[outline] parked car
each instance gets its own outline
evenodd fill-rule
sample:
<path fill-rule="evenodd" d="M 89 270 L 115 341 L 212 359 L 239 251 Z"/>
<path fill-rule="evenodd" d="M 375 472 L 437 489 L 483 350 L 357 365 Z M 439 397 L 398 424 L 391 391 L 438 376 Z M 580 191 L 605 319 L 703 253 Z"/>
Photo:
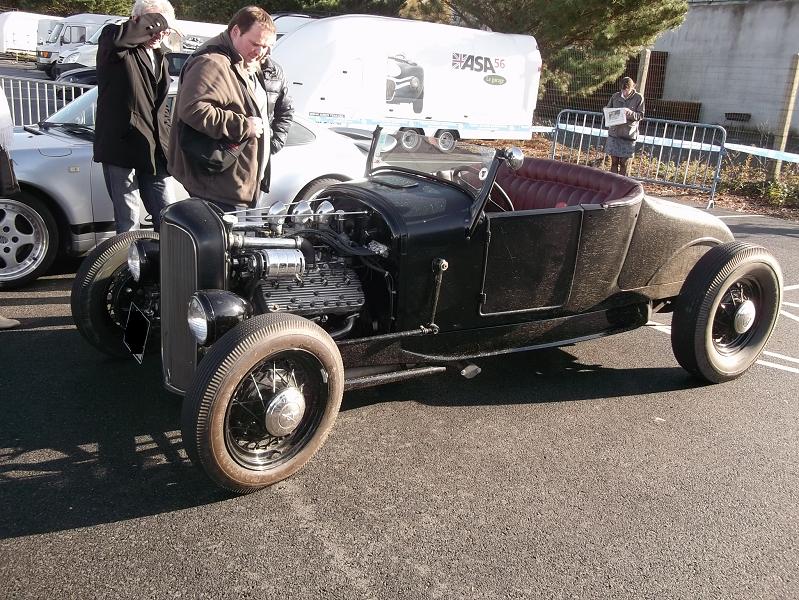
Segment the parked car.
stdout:
<path fill-rule="evenodd" d="M 280 481 L 298 471 L 322 445 L 336 418 L 344 391 L 435 374 L 451 369 L 469 378 L 480 372 L 474 361 L 485 356 L 568 344 L 634 329 L 647 323 L 652 312 L 674 312 L 672 346 L 678 363 L 705 382 L 736 379 L 754 363 L 773 330 L 780 307 L 782 277 L 779 265 L 764 248 L 737 242 L 722 221 L 701 211 L 645 196 L 639 182 L 597 169 L 523 157 L 519 149 L 496 150 L 462 143 L 448 154 L 430 137 L 415 155 L 378 131 L 371 148 L 368 178 L 330 185 L 305 202 L 275 204 L 266 215 L 225 214 L 202 200 L 189 199 L 166 208 L 160 233 L 130 232 L 105 241 L 86 259 L 75 279 L 71 299 L 73 318 L 83 338 L 107 355 L 143 357 L 149 348 L 161 359 L 165 388 L 183 396 L 182 437 L 189 456 L 218 486 L 243 494 Z"/>
<path fill-rule="evenodd" d="M 64 72 L 56 77 L 56 83 L 90 85 L 97 85 L 97 78 L 96 67 L 81 67 Z M 178 77 L 183 66 L 190 55 L 189 53 L 183 53 L 175 52 L 164 55 L 167 62 L 169 74 L 174 77 Z M 63 93 L 62 88 L 56 88 L 56 93 Z M 79 88 L 76 92 L 83 92 Z"/>
<path fill-rule="evenodd" d="M 10 151 L 22 192 L 11 197 L 0 198 L 0 220 L 4 225 L 4 231 L 0 236 L 0 289 L 20 286 L 40 276 L 47 271 L 58 253 L 82 255 L 115 233 L 113 209 L 105 184 L 101 164 L 93 162 L 94 119 L 97 93 L 94 87 L 39 124 L 15 132 Z M 273 174 L 270 193 L 262 199 L 266 203 L 273 199 L 298 200 L 306 198 L 328 183 L 363 176 L 366 155 L 349 139 L 298 117 L 290 130 L 286 147 L 273 158 Z M 186 197 L 186 191 L 174 181 L 177 197 Z M 150 227 L 149 216 L 141 225 Z M 140 214 L 147 216 L 143 206 Z"/>

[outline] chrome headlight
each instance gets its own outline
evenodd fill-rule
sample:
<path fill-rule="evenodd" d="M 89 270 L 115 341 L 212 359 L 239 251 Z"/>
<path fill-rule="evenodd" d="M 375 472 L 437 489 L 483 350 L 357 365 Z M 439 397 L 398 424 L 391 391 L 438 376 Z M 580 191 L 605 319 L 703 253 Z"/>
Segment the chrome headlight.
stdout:
<path fill-rule="evenodd" d="M 137 246 L 134 242 L 128 249 L 127 261 L 128 269 L 135 282 L 139 282 L 141 278 L 141 257 Z"/>
<path fill-rule="evenodd" d="M 189 329 L 199 345 L 203 346 L 213 343 L 228 331 L 244 320 L 252 316 L 252 308 L 250 304 L 236 294 L 225 290 L 202 290 L 194 293 L 189 301 L 187 317 Z"/>
<path fill-rule="evenodd" d="M 136 239 L 131 245 L 128 250 L 128 268 L 133 278 L 136 282 L 145 281 L 153 281 L 157 280 L 159 272 L 160 245 L 158 240 L 150 239 Z"/>
<path fill-rule="evenodd" d="M 418 77 L 414 76 L 410 78 L 410 87 L 415 90 L 419 88 L 421 83 Z"/>
<path fill-rule="evenodd" d="M 208 314 L 199 296 L 196 294 L 191 297 L 189 302 L 187 318 L 189 328 L 199 345 L 204 345 L 208 338 L 208 324 L 213 315 Z"/>

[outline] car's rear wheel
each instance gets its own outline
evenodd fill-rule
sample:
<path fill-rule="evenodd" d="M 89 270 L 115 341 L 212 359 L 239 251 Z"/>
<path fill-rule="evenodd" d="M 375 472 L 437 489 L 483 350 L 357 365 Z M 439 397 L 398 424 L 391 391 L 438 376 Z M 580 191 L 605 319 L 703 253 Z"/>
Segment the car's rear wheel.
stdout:
<path fill-rule="evenodd" d="M 182 416 L 183 441 L 188 454 L 194 463 L 201 466 L 214 483 L 235 493 L 249 493 L 280 481 L 297 472 L 322 446 L 338 414 L 343 392 L 343 364 L 336 344 L 324 330 L 306 319 L 290 314 L 266 314 L 254 317 L 235 327 L 214 344 L 201 362 L 184 400 Z"/>
<path fill-rule="evenodd" d="M 700 259 L 688 275 L 676 302 L 672 323 L 672 349 L 680 365 L 696 376 L 712 383 L 724 382 L 739 377 L 754 364 L 773 331 L 779 311 L 782 289 L 782 275 L 779 265 L 770 253 L 761 247 L 739 242 L 731 242 L 711 249 Z"/>
<path fill-rule="evenodd" d="M 57 225 L 50 210 L 41 200 L 23 192 L 11 198 L 0 198 L 0 289 L 8 289 L 21 286 L 43 275 L 51 266 L 58 252 L 59 234 Z"/>
<path fill-rule="evenodd" d="M 140 309 L 147 310 L 152 300 L 143 286 L 134 281 L 127 267 L 127 256 L 130 245 L 137 239 L 159 239 L 158 233 L 147 230 L 137 230 L 123 233 L 104 241 L 85 258 L 74 280 L 71 295 L 72 316 L 79 332 L 89 343 L 102 352 L 113 357 L 129 357 L 130 353 L 124 345 L 123 338 L 131 303 L 135 302 Z"/>
<path fill-rule="evenodd" d="M 311 199 L 313 196 L 326 187 L 333 184 L 342 182 L 341 180 L 330 177 L 325 177 L 313 181 L 308 184 L 300 191 L 295 200 L 295 204 L 302 201 Z"/>

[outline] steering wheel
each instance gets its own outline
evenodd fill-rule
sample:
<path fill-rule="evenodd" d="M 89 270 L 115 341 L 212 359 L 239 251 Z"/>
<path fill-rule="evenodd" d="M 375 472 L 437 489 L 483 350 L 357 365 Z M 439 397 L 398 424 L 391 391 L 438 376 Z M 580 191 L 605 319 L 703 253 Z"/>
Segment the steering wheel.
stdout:
<path fill-rule="evenodd" d="M 495 181 L 489 196 L 489 202 L 498 208 L 502 212 L 514 212 L 515 210 L 513 203 L 503 188 Z"/>

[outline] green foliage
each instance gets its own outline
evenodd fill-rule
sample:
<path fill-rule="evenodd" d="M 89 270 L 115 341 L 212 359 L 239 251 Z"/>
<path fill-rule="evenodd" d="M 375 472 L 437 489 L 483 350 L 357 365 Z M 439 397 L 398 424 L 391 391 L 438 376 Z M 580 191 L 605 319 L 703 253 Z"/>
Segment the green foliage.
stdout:
<path fill-rule="evenodd" d="M 391 16 L 396 16 L 405 0 L 271 0 L 264 2 L 255 2 L 243 0 L 182 0 L 175 3 L 176 11 L 180 18 L 210 22 L 227 23 L 236 11 L 241 8 L 253 4 L 257 4 L 272 14 L 279 12 L 294 12 L 330 14 L 364 13 Z"/>
<path fill-rule="evenodd" d="M 414 5 L 414 11 L 420 18 L 445 20 L 452 14 L 469 27 L 486 27 L 497 32 L 528 34 L 536 37 L 544 63 L 542 82 L 564 92 L 583 95 L 591 93 L 604 83 L 615 79 L 622 73 L 627 59 L 653 43 L 658 34 L 681 25 L 688 8 L 686 0 L 517 0 L 513 2 L 506 0 L 428 0 Z"/>
<path fill-rule="evenodd" d="M 780 181 L 769 181 L 767 165 L 759 163 L 751 156 L 747 156 L 743 161 L 726 159 L 722 166 L 719 190 L 746 197 L 765 201 L 775 206 L 794 207 L 799 207 L 799 165 L 784 162 Z"/>
<path fill-rule="evenodd" d="M 83 13 L 129 15 L 134 0 L 19 0 L 19 9 L 25 11 L 56 16 L 66 16 Z"/>

